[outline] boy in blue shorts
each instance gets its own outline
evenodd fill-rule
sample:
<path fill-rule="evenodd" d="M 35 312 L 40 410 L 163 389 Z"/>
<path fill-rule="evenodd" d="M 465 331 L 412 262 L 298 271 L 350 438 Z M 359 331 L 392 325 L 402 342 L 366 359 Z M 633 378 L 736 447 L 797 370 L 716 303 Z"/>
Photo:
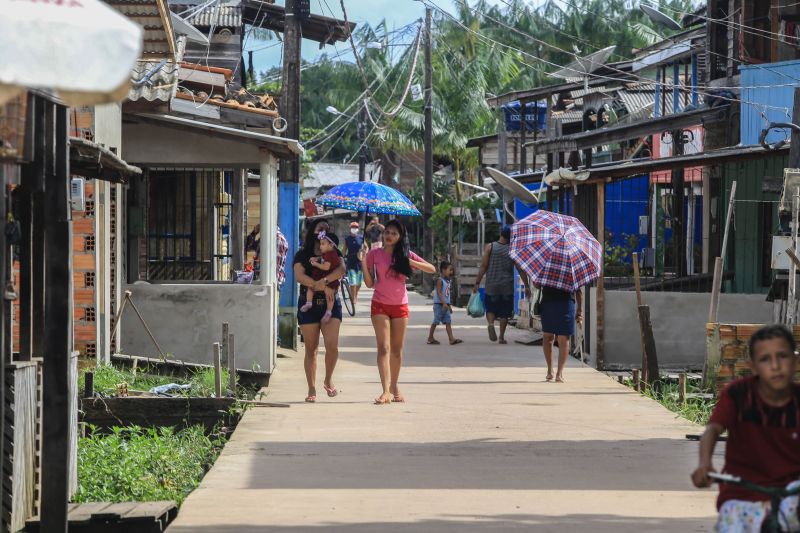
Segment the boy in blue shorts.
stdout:
<path fill-rule="evenodd" d="M 451 288 L 454 271 L 453 265 L 447 261 L 440 262 L 440 276 L 436 283 L 433 299 L 433 310 L 434 314 L 432 323 L 427 341 L 427 344 L 436 345 L 440 344 L 434 337 L 436 327 L 440 324 L 444 324 L 451 345 L 460 344 L 462 340 L 455 338 L 452 331 L 451 322 L 452 309 L 451 304 Z"/>

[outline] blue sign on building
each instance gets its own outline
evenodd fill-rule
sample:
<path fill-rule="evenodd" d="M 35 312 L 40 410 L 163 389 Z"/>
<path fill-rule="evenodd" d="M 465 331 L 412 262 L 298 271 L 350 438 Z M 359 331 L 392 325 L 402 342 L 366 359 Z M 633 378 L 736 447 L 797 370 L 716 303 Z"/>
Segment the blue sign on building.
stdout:
<path fill-rule="evenodd" d="M 525 118 L 527 129 L 526 131 L 532 131 L 537 130 L 544 133 L 546 125 L 546 116 L 547 106 L 545 102 L 531 102 L 526 104 L 526 109 Z M 521 131 L 521 105 L 519 101 L 514 101 L 502 106 L 505 122 L 505 127 L 506 131 Z"/>

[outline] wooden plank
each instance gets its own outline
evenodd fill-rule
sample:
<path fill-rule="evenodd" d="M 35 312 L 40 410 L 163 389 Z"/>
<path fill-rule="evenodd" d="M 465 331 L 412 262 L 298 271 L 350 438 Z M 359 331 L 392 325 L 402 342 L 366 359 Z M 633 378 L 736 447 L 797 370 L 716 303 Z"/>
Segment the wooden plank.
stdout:
<path fill-rule="evenodd" d="M 47 327 L 45 331 L 43 377 L 43 411 L 42 464 L 42 491 L 41 502 L 42 530 L 54 533 L 67 532 L 67 509 L 69 497 L 70 436 L 69 367 L 69 357 L 72 351 L 71 335 L 73 322 L 72 303 L 73 280 L 71 254 L 72 231 L 67 193 L 69 180 L 67 107 L 58 105 L 56 109 L 55 132 L 55 175 L 50 178 L 47 184 L 46 205 L 47 218 L 45 222 L 46 270 L 45 320 Z"/>
<path fill-rule="evenodd" d="M 68 516 L 69 524 L 74 525 L 88 523 L 90 522 L 94 514 L 102 511 L 111 504 L 107 502 L 89 502 L 91 503 L 69 504 Z"/>
<path fill-rule="evenodd" d="M 220 343 L 213 343 L 213 363 L 214 369 L 215 391 L 215 396 L 218 398 L 222 397 L 221 388 L 221 352 Z"/>
<path fill-rule="evenodd" d="M 186 373 L 194 372 L 199 370 L 212 368 L 211 365 L 182 361 L 177 359 L 171 360 L 163 360 L 159 358 L 155 358 L 143 356 L 135 356 L 124 354 L 112 354 L 112 360 L 116 362 L 128 365 L 151 366 L 163 371 L 181 374 Z M 269 381 L 270 374 L 264 372 L 247 369 L 237 368 L 236 372 L 240 384 L 244 384 L 262 386 L 267 386 Z"/>
<path fill-rule="evenodd" d="M 235 418 L 229 415 L 230 408 L 236 405 L 236 400 L 232 398 L 196 398 L 178 397 L 172 398 L 137 396 L 139 397 L 81 399 L 81 421 L 106 429 L 114 426 L 137 425 L 144 427 L 167 426 L 178 428 L 193 424 L 203 424 L 207 429 L 211 429 L 221 420 L 227 425 L 235 423 Z"/>
<path fill-rule="evenodd" d="M 101 510 L 93 513 L 93 520 L 113 520 L 118 521 L 125 515 L 136 508 L 140 504 L 137 502 L 124 502 L 120 503 L 116 503 L 110 504 Z"/>
<path fill-rule="evenodd" d="M 227 366 L 229 374 L 229 382 L 228 386 L 235 398 L 236 394 L 236 382 L 235 359 L 235 335 L 230 333 L 228 343 Z"/>
<path fill-rule="evenodd" d="M 158 519 L 172 511 L 177 509 L 176 502 L 169 500 L 164 501 L 144 502 L 137 502 L 136 506 L 121 517 L 121 521 L 127 521 L 140 520 L 144 518 Z"/>
<path fill-rule="evenodd" d="M 640 328 L 642 337 L 643 349 L 643 360 L 644 364 L 642 368 L 644 383 L 651 384 L 659 379 L 659 372 L 655 341 L 653 333 L 649 306 L 645 305 L 638 306 Z"/>
<path fill-rule="evenodd" d="M 604 320 L 605 316 L 604 309 L 605 302 L 604 283 L 604 271 L 602 271 L 597 281 L 596 298 L 596 352 L 595 356 L 596 368 L 602 370 L 605 364 L 604 353 L 604 340 L 605 334 Z M 600 244 L 601 250 L 605 250 L 605 185 L 601 183 L 597 185 L 596 191 L 597 199 L 597 232 L 595 236 Z"/>

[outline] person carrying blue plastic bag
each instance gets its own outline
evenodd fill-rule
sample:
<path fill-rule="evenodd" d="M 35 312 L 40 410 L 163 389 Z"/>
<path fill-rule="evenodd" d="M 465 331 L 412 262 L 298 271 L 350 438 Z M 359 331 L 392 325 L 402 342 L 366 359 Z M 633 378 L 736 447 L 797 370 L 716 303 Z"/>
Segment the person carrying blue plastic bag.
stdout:
<path fill-rule="evenodd" d="M 467 311 L 468 315 L 474 318 L 479 318 L 483 317 L 485 313 L 485 309 L 481 298 L 479 293 L 475 292 L 476 293 L 471 294 L 467 307 Z"/>

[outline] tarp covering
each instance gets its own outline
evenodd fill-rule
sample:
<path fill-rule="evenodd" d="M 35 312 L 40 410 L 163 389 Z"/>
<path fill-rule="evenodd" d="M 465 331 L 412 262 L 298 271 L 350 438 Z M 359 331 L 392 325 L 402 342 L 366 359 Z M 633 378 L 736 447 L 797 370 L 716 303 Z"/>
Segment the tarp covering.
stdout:
<path fill-rule="evenodd" d="M 0 105 L 24 88 L 51 90 L 56 91 L 61 99 L 71 105 L 89 105 L 120 101 L 127 96 L 130 72 L 142 49 L 142 28 L 98 0 L 0 0 Z"/>

